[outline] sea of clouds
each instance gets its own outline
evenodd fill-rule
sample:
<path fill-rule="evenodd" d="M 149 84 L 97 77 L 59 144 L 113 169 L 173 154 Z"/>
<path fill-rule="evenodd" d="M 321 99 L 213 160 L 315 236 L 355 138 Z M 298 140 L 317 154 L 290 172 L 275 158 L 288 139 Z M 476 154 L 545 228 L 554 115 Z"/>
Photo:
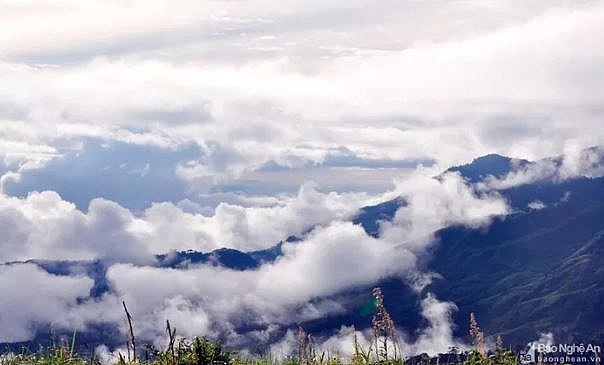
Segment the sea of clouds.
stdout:
<path fill-rule="evenodd" d="M 29 341 L 39 326 L 50 323 L 59 328 L 85 330 L 93 323 L 112 323 L 123 329 L 122 299 L 135 315 L 136 335 L 161 344 L 166 319 L 170 319 L 181 335 L 221 335 L 231 344 L 265 343 L 284 354 L 296 338 L 291 330 L 274 342 L 274 334 L 301 322 L 347 311 L 333 296 L 353 287 L 368 286 L 385 277 L 398 277 L 420 292 L 432 276 L 417 264 L 434 243 L 434 231 L 453 224 L 482 227 L 511 209 L 496 191 L 545 179 L 558 181 L 577 176 L 602 176 L 601 153 L 585 147 L 604 144 L 603 112 L 604 4 L 600 1 L 537 1 L 517 6 L 505 1 L 423 2 L 408 0 L 277 1 L 273 0 L 144 2 L 79 2 L 47 0 L 34 3 L 3 1 L 0 13 L 0 264 L 0 281 L 0 342 Z M 303 237 L 301 242 L 284 244 L 282 257 L 255 270 L 241 272 L 207 265 L 184 270 L 150 267 L 155 254 L 191 249 L 205 252 L 225 246 L 245 251 L 270 247 L 292 235 Z M 409 353 L 446 351 L 453 343 L 450 315 L 455 303 L 442 303 L 432 294 L 421 294 L 420 307 L 428 325 L 406 349 Z M 529 165 L 519 165 L 511 174 L 470 186 L 457 174 L 440 175 L 446 168 L 490 152 L 538 161 Z M 83 273 L 58 277 L 24 261 L 32 259 L 61 260 L 104 260 L 111 291 L 99 298 L 88 297 L 93 281 Z M 400 196 L 407 201 L 391 222 L 381 224 L 379 239 L 349 221 L 364 207 Z M 351 329 L 344 328 L 324 344 L 349 352 Z M 254 323 L 259 329 L 239 332 L 242 323 Z M 540 160 L 560 154 L 563 160 Z"/>

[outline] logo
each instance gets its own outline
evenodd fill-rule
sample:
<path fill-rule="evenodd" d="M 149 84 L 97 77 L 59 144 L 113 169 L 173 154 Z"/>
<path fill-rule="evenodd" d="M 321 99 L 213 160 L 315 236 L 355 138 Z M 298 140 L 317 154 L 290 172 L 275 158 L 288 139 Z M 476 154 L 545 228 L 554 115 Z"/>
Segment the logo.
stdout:
<path fill-rule="evenodd" d="M 532 343 L 526 351 L 520 353 L 519 360 L 520 364 L 562 364 L 585 365 L 601 365 L 601 346 L 592 344 L 554 344 Z"/>

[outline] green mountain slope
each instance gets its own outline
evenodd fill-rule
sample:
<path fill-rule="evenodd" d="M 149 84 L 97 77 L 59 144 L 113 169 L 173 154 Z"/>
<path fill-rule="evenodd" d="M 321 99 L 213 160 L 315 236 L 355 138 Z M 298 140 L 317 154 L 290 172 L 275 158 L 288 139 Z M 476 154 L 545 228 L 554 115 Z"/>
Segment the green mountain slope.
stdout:
<path fill-rule="evenodd" d="M 537 211 L 520 212 L 496 221 L 487 230 L 470 230 L 458 227 L 443 230 L 439 235 L 441 241 L 428 264 L 430 269 L 442 275 L 442 279 L 436 281 L 431 288 L 443 299 L 455 302 L 460 309 L 456 316 L 459 334 L 467 333 L 465 321 L 471 311 L 476 311 L 486 332 L 502 334 L 516 344 L 537 338 L 539 332 L 553 332 L 558 340 L 585 339 L 591 338 L 604 331 L 604 315 L 602 311 L 604 300 L 604 270 L 601 266 L 604 248 L 604 180 L 595 179 L 571 186 L 575 198 Z M 584 186 L 598 184 L 603 187 L 595 190 Z"/>

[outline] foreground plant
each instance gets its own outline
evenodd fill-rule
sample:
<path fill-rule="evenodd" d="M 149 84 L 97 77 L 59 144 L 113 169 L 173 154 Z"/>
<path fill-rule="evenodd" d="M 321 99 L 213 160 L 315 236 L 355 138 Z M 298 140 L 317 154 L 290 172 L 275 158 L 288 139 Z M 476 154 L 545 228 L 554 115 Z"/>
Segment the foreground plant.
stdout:
<path fill-rule="evenodd" d="M 51 346 L 47 348 L 41 348 L 36 352 L 32 352 L 23 347 L 20 354 L 8 353 L 0 356 L 0 365 L 99 365 L 99 363 L 94 357 L 88 358 L 83 358 L 75 352 L 75 346 L 76 332 L 74 331 L 69 345 L 66 341 L 57 342 L 53 332 Z"/>
<path fill-rule="evenodd" d="M 378 362 L 382 364 L 402 364 L 402 356 L 396 328 L 390 314 L 386 309 L 384 305 L 384 297 L 380 287 L 375 287 L 372 292 L 375 300 L 376 308 L 376 312 L 372 318 L 372 325 L 376 350 L 377 354 Z"/>
<path fill-rule="evenodd" d="M 112 361 L 122 365 L 405 365 L 394 321 L 384 305 L 384 295 L 379 287 L 372 290 L 374 310 L 372 321 L 372 335 L 365 348 L 361 343 L 353 326 L 353 356 L 349 359 L 324 351 L 318 352 L 313 336 L 300 328 L 298 334 L 298 351 L 285 359 L 276 360 L 269 356 L 255 357 L 240 356 L 236 353 L 225 350 L 220 342 L 204 337 L 196 337 L 191 340 L 177 337 L 175 328 L 166 320 L 167 346 L 163 349 L 158 349 L 152 346 L 138 346 L 134 336 L 133 319 L 123 302 L 127 320 L 129 337 L 126 348 L 126 353 L 118 353 L 118 357 Z M 95 357 L 87 358 L 78 355 L 75 351 L 75 331 L 69 344 L 66 340 L 57 345 L 54 340 L 50 348 L 36 352 L 23 351 L 19 354 L 8 354 L 0 356 L 0 365 L 101 365 Z M 473 312 L 470 316 L 470 334 L 472 338 L 473 349 L 469 352 L 459 353 L 456 347 L 450 351 L 455 355 L 454 360 L 446 365 L 463 364 L 461 365 L 516 365 L 517 361 L 515 354 L 510 350 L 504 348 L 502 339 L 498 335 L 494 352 L 489 352 L 486 345 L 484 332 L 480 328 L 476 317 Z M 416 364 L 438 364 L 439 358 L 429 358 L 418 362 L 409 361 Z"/>
<path fill-rule="evenodd" d="M 496 338 L 496 347 L 494 353 L 489 353 L 485 341 L 485 336 L 479 325 L 474 313 L 470 313 L 470 333 L 473 344 L 473 348 L 468 355 L 463 365 L 517 365 L 517 360 L 516 355 L 510 350 L 503 347 L 503 340 L 499 334 Z"/>
<path fill-rule="evenodd" d="M 182 338 L 177 341 L 174 346 L 165 350 L 159 350 L 149 346 L 150 358 L 149 363 L 159 365 L 224 365 L 231 364 L 233 359 L 233 354 L 224 350 L 219 342 L 210 340 L 204 337 L 197 337 L 190 341 Z"/>

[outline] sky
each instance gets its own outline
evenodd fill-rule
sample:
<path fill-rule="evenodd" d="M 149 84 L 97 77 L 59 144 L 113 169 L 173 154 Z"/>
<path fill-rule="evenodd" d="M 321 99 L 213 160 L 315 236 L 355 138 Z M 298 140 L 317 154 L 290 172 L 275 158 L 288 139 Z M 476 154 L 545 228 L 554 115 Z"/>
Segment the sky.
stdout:
<path fill-rule="evenodd" d="M 294 307 L 299 319 L 343 310 L 328 299 L 309 309 L 309 299 L 332 295 L 353 285 L 368 285 L 385 276 L 417 273 L 416 258 L 433 243 L 432 232 L 449 224 L 482 225 L 510 209 L 499 197 L 477 193 L 453 175 L 438 182 L 430 178 L 447 168 L 489 153 L 533 160 L 560 155 L 576 159 L 584 148 L 603 144 L 604 84 L 604 1 L 515 0 L 304 0 L 110 1 L 0 0 L 0 261 L 5 262 L 38 259 L 103 259 L 113 264 L 107 274 L 115 283 L 115 293 L 99 302 L 76 303 L 91 287 L 90 279 L 81 275 L 57 278 L 29 265 L 0 267 L 0 291 L 14 294 L 0 300 L 0 313 L 35 296 L 37 286 L 44 286 L 49 310 L 35 306 L 21 311 L 0 334 L 0 342 L 30 339 L 32 323 L 55 321 L 67 327 L 83 328 L 101 313 L 108 322 L 122 320 L 111 313 L 125 296 L 150 327 L 140 330 L 152 339 L 162 334 L 164 317 L 171 316 L 187 334 L 226 333 L 239 314 L 250 309 L 262 314 L 266 332 L 235 335 L 265 338 L 277 326 L 288 324 Z M 250 274 L 202 267 L 186 273 L 145 267 L 155 253 L 191 249 L 206 251 L 222 247 L 250 250 L 269 247 L 290 235 L 311 232 L 303 243 L 288 250 L 284 259 Z M 405 195 L 410 203 L 376 240 L 347 222 L 360 208 L 400 195 Z M 453 342 L 447 317 L 455 305 L 430 296 L 420 299 L 430 326 L 410 349 L 445 348 Z M 143 295 L 149 276 L 163 289 L 151 300 Z M 222 292 L 197 279 L 213 275 L 220 284 L 237 281 Z M 330 264 L 336 258 L 361 268 L 356 274 Z M 25 275 L 33 282 L 30 291 L 15 283 Z M 312 286 L 299 272 L 317 269 Z M 268 305 L 277 293 L 285 293 L 277 309 Z M 321 277 L 334 277 L 330 285 L 318 285 Z M 215 301 L 199 294 L 215 289 Z M 343 334 L 330 339 L 332 345 L 342 342 Z M 287 337 L 274 346 L 287 347 Z M 292 281 L 299 290 L 289 293 Z"/>
<path fill-rule="evenodd" d="M 603 3 L 596 1 L 302 1 L 230 1 L 90 1 L 85 4 L 75 1 L 2 1 L 0 20 L 0 74 L 4 83 L 0 91 L 0 153 L 10 172 L 3 186 L 14 194 L 68 184 L 85 184 L 84 177 L 57 178 L 63 165 L 76 165 L 73 175 L 92 175 L 89 170 L 106 171 L 114 179 L 151 175 L 165 191 L 173 187 L 178 193 L 161 192 L 161 197 L 130 195 L 129 207 L 141 209 L 156 200 L 178 200 L 178 196 L 235 191 L 256 195 L 294 192 L 308 177 L 330 188 L 379 192 L 391 187 L 392 178 L 419 164 L 451 166 L 490 152 L 535 159 L 601 143 L 604 136 L 601 126 L 603 78 L 600 68 L 604 55 L 601 46 Z M 83 208 L 95 193 L 74 194 Z M 96 189 L 117 201 L 116 193 L 105 186 Z M 21 173 L 22 185 L 14 182 Z"/>

